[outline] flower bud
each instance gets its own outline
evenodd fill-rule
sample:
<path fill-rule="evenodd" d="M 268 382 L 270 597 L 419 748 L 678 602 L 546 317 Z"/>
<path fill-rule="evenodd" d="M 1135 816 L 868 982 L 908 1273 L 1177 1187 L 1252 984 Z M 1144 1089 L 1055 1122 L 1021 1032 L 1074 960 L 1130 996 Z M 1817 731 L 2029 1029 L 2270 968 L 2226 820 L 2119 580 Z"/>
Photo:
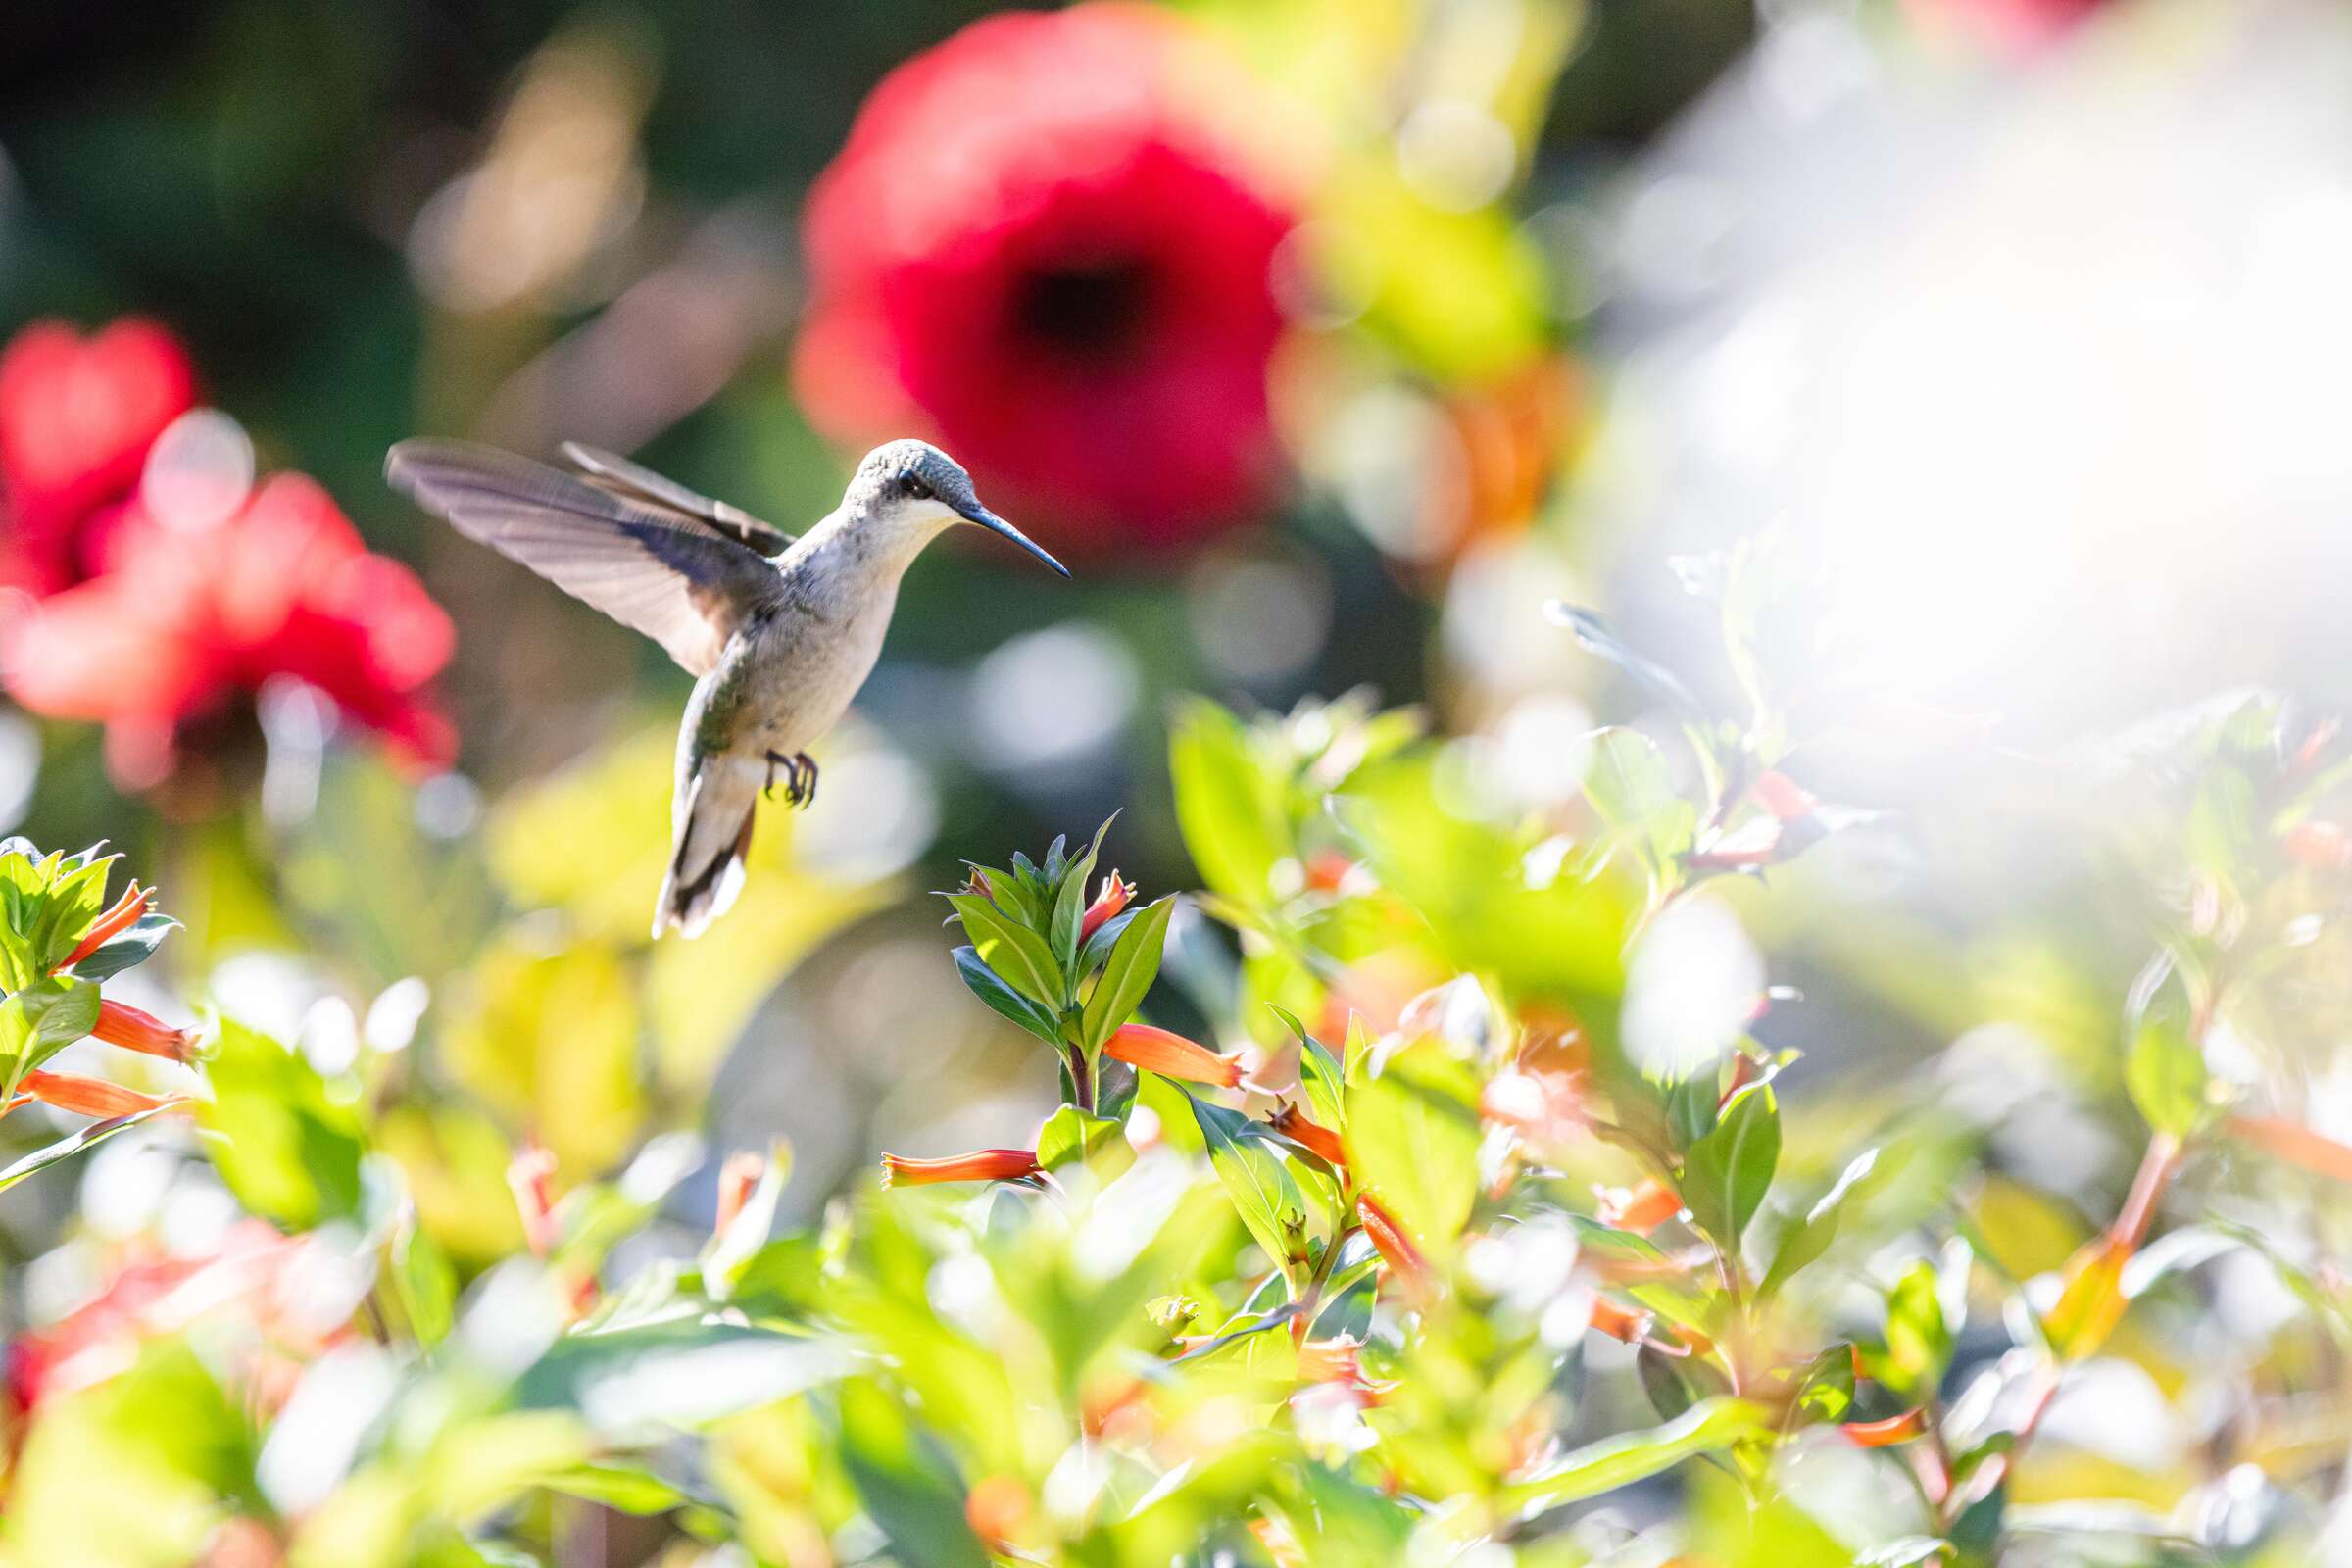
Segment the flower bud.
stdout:
<path fill-rule="evenodd" d="M 889 1188 L 965 1181 L 1022 1181 L 1043 1175 L 1033 1151 L 1018 1149 L 987 1149 L 960 1155 L 938 1158 L 912 1158 L 885 1153 L 882 1157 L 884 1187 Z"/>
<path fill-rule="evenodd" d="M 1241 1080 L 1241 1063 L 1172 1032 L 1146 1025 L 1128 1024 L 1118 1029 L 1104 1046 L 1104 1054 L 1139 1069 L 1150 1070 L 1174 1079 L 1228 1088 L 1237 1087 Z"/>

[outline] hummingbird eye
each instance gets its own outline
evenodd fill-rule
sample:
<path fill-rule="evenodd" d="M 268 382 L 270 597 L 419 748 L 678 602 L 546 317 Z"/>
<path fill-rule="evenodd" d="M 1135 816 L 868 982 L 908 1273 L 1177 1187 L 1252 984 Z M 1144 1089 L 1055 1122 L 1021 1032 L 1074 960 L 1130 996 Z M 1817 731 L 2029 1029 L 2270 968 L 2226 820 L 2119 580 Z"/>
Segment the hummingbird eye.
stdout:
<path fill-rule="evenodd" d="M 933 492 L 930 486 L 919 476 L 910 472 L 901 476 L 901 486 L 906 497 L 911 500 L 926 500 L 933 498 Z"/>

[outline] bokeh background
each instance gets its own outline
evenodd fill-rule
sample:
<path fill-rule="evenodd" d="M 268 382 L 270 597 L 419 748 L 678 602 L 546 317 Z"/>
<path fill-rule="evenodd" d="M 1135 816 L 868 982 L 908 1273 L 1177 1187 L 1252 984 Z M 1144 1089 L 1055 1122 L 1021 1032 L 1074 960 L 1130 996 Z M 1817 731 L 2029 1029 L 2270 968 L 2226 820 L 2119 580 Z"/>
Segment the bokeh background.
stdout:
<path fill-rule="evenodd" d="M 1729 689 L 1670 560 L 1774 528 L 1795 560 L 1769 618 L 1808 682 L 1806 786 L 1935 827 L 1859 833 L 1779 883 L 1772 973 L 1807 990 L 1813 1087 L 1944 1044 L 1996 997 L 2060 1037 L 2135 947 L 2100 925 L 2059 790 L 2069 745 L 2230 685 L 2341 696 L 2347 456 L 2339 369 L 2352 356 L 2352 12 L 2316 0 L 1202 0 L 990 19 L 985 5 L 17 3 L 0 22 L 0 516 L 8 553 L 0 822 L 45 846 L 115 840 L 188 921 L 154 1005 L 204 993 L 284 1034 L 329 1073 L 406 1051 L 429 1082 L 386 1125 L 427 1216 L 464 1256 L 513 1249 L 508 1143 L 536 1135 L 576 1178 L 611 1169 L 654 1130 L 688 1126 L 717 1148 L 793 1139 L 802 1215 L 872 1158 L 1022 1140 L 1052 1092 L 952 975 L 929 890 L 1121 811 L 1105 855 L 1152 893 L 1194 883 L 1167 803 L 1166 713 L 1178 692 L 1269 710 L 1364 687 L 1452 737 L 1463 812 L 1567 810 L 1596 722 L 1644 716 L 1648 698 L 1540 612 L 1556 598 L 1604 608 L 1631 643 Z M 643 940 L 666 836 L 668 745 L 689 682 L 651 646 L 407 508 L 380 481 L 384 449 L 412 433 L 464 435 L 543 456 L 567 437 L 614 448 L 791 529 L 823 514 L 867 443 L 924 433 L 968 462 L 984 496 L 1077 568 L 1067 585 L 983 540 L 954 540 L 910 573 L 887 651 L 805 817 L 768 810 L 744 906 L 695 948 Z M 155 1141 L 122 1140 L 72 1183 L 14 1194 L 0 1227 L 44 1263 L 19 1312 L 71 1302 L 95 1255 L 47 1244 L 222 1224 L 224 1197 Z M 2103 1144 L 2055 1108 L 2017 1134 L 2018 1158 L 2060 1187 L 2101 1180 Z M 1236 953 L 1189 916 L 1170 970 L 1216 1028 Z M 1831 900 L 1873 919 L 1809 922 Z"/>

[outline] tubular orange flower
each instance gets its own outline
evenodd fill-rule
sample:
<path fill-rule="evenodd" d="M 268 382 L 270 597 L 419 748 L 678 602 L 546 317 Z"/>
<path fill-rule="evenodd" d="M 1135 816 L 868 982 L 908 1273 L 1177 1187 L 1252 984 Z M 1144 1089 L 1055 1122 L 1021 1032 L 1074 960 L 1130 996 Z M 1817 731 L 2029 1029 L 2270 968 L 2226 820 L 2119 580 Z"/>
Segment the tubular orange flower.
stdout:
<path fill-rule="evenodd" d="M 1840 1430 L 1850 1440 L 1864 1447 L 1889 1446 L 1922 1435 L 1926 1430 L 1925 1407 L 1917 1407 L 1892 1417 L 1873 1422 L 1850 1422 L 1841 1424 Z"/>
<path fill-rule="evenodd" d="M 1600 1221 L 1617 1229 L 1646 1235 L 1679 1213 L 1683 1205 L 1678 1194 L 1665 1183 L 1647 1179 L 1633 1190 L 1609 1189 L 1603 1191 L 1597 1207 Z"/>
<path fill-rule="evenodd" d="M 1033 1500 L 1027 1487 L 1018 1477 L 1007 1474 L 996 1474 L 983 1478 L 972 1486 L 965 1499 L 966 1524 L 985 1542 L 1000 1549 L 1023 1534 L 1033 1511 Z"/>
<path fill-rule="evenodd" d="M 150 893 L 142 889 L 133 880 L 114 906 L 101 914 L 70 954 L 57 967 L 69 968 L 85 958 L 106 943 L 131 926 L 145 913 Z"/>
<path fill-rule="evenodd" d="M 1393 1276 L 1400 1281 L 1416 1296 L 1427 1297 L 1434 1289 L 1435 1281 L 1428 1262 L 1393 1218 L 1375 1199 L 1365 1196 L 1359 1200 L 1358 1208 L 1363 1227 Z"/>
<path fill-rule="evenodd" d="M 552 1150 L 536 1143 L 527 1143 L 516 1151 L 508 1166 L 507 1179 L 523 1225 L 526 1242 L 534 1255 L 545 1259 L 553 1250 L 560 1232 L 555 1220 L 552 1183 L 558 1160 Z"/>
<path fill-rule="evenodd" d="M 1122 879 L 1115 868 L 1104 881 L 1095 899 L 1083 913 L 1080 936 L 1081 943 L 1092 937 L 1101 926 L 1119 913 L 1133 897 L 1137 889 Z"/>
<path fill-rule="evenodd" d="M 1653 1320 L 1650 1314 L 1631 1310 L 1605 1298 L 1594 1298 L 1589 1325 L 1593 1330 L 1628 1344 L 1637 1344 L 1646 1337 Z"/>
<path fill-rule="evenodd" d="M 1018 1181 L 1042 1176 L 1042 1170 L 1032 1151 L 1020 1149 L 987 1149 L 960 1155 L 926 1159 L 883 1154 L 883 1187 L 905 1187 L 962 1181 Z"/>
<path fill-rule="evenodd" d="M 1297 1104 L 1284 1105 L 1271 1124 L 1275 1130 L 1333 1166 L 1342 1166 L 1347 1163 L 1343 1145 L 1338 1135 L 1308 1118 Z"/>
<path fill-rule="evenodd" d="M 107 1043 L 184 1063 L 196 1057 L 200 1035 L 195 1029 L 175 1028 L 139 1009 L 110 999 L 101 1001 L 99 1016 L 91 1037 Z"/>
<path fill-rule="evenodd" d="M 1809 816 L 1819 805 L 1814 797 L 1778 770 L 1769 770 L 1759 776 L 1751 788 L 1752 797 L 1766 812 L 1778 820 L 1786 822 Z"/>
<path fill-rule="evenodd" d="M 1103 1048 L 1106 1054 L 1130 1065 L 1175 1079 L 1231 1088 L 1241 1083 L 1240 1062 L 1174 1033 L 1147 1025 L 1129 1024 L 1118 1029 Z"/>
<path fill-rule="evenodd" d="M 186 1096 L 151 1096 L 105 1080 L 34 1069 L 26 1071 L 19 1082 L 20 1093 L 7 1108 L 13 1109 L 28 1101 L 38 1101 L 76 1114 L 107 1118 L 185 1103 Z"/>
<path fill-rule="evenodd" d="M 2226 1121 L 2227 1130 L 2233 1136 L 2310 1171 L 2341 1181 L 2352 1181 L 2352 1148 L 2324 1136 L 2287 1117 L 2231 1115 Z"/>
<path fill-rule="evenodd" d="M 758 1152 L 749 1150 L 731 1152 L 724 1162 L 718 1179 L 716 1212 L 713 1227 L 714 1234 L 725 1231 L 740 1214 L 767 1168 L 767 1158 Z"/>

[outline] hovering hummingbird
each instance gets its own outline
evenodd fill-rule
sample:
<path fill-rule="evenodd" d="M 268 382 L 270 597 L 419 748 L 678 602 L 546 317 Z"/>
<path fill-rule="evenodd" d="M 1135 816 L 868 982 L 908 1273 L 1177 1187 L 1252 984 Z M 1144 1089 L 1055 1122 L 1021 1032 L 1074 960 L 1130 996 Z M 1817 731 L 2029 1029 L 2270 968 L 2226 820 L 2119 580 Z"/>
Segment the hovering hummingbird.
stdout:
<path fill-rule="evenodd" d="M 692 939 L 731 906 L 741 888 L 757 801 L 783 772 L 786 804 L 803 807 L 814 798 L 818 769 L 806 751 L 841 717 L 878 660 L 903 573 L 928 543 L 957 521 L 977 523 L 1016 543 L 1066 578 L 1067 568 L 978 501 L 966 470 L 931 444 L 906 438 L 878 447 L 861 460 L 839 507 L 798 539 L 725 503 L 709 499 L 631 462 L 572 443 L 562 449 L 576 474 L 488 448 L 442 440 L 406 440 L 388 453 L 387 482 L 420 506 L 662 646 L 697 681 L 681 726 L 672 807 L 673 846 L 652 927 L 657 938 L 672 927 Z"/>

